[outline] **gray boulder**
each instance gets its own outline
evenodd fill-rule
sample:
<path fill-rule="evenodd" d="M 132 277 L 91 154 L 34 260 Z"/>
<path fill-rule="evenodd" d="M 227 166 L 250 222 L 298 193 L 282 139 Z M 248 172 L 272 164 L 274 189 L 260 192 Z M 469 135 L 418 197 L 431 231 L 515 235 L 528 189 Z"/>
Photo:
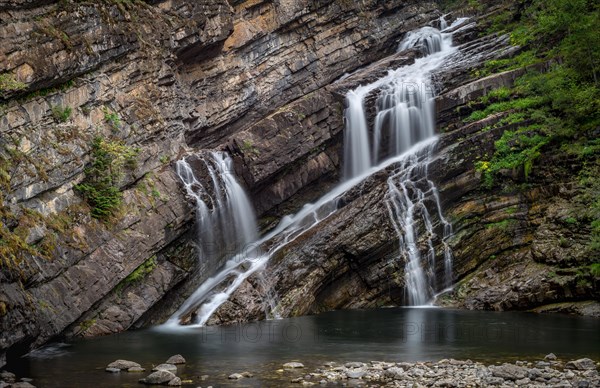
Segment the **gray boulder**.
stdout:
<path fill-rule="evenodd" d="M 164 364 L 160 364 L 156 366 L 151 370 L 153 371 L 167 371 L 175 374 L 177 372 L 177 368 L 175 365 L 166 363 Z"/>
<path fill-rule="evenodd" d="M 126 370 L 130 368 L 137 367 L 141 367 L 141 365 L 133 361 L 123 360 L 120 359 L 108 364 L 107 368 L 115 368 L 121 370 Z"/>
<path fill-rule="evenodd" d="M 185 358 L 181 355 L 179 354 L 177 354 L 172 356 L 164 363 L 169 364 L 177 365 L 180 364 L 185 364 L 186 362 Z"/>
<path fill-rule="evenodd" d="M 151 385 L 159 385 L 168 383 L 177 377 L 174 374 L 168 371 L 163 370 L 159 370 L 152 373 L 145 378 L 139 380 L 139 382 L 144 384 Z"/>
<path fill-rule="evenodd" d="M 527 370 L 528 369 L 511 364 L 505 364 L 498 366 L 490 366 L 489 368 L 493 376 L 503 378 L 501 379 L 516 381 L 514 380 L 519 380 L 527 377 Z"/>
<path fill-rule="evenodd" d="M 583 358 L 576 360 L 567 362 L 566 366 L 564 367 L 568 369 L 583 370 L 594 370 L 596 369 L 596 365 L 594 361 L 588 358 Z"/>

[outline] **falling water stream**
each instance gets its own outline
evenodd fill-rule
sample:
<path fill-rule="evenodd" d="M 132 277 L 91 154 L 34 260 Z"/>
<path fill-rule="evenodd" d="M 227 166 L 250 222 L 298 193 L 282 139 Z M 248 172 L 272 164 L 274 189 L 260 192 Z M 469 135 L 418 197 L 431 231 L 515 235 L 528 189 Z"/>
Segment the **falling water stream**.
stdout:
<path fill-rule="evenodd" d="M 399 259 L 405 261 L 407 305 L 422 305 L 431 301 L 437 291 L 451 284 L 451 251 L 446 241 L 452 232 L 451 226 L 443 216 L 436 187 L 427 176 L 427 168 L 436 145 L 433 96 L 434 92 L 430 76 L 455 50 L 451 43 L 451 35 L 431 27 L 425 27 L 408 34 L 398 49 L 418 48 L 424 56 L 416 60 L 414 64 L 390 71 L 388 75 L 368 85 L 358 87 L 347 94 L 346 127 L 344 146 L 344 181 L 315 203 L 306 205 L 295 215 L 284 217 L 276 228 L 259 239 L 250 239 L 255 221 L 243 225 L 243 246 L 224 265 L 218 273 L 204 282 L 173 315 L 163 327 L 169 328 L 180 327 L 182 320 L 194 326 L 204 326 L 213 314 L 249 276 L 260 272 L 272 256 L 298 237 L 335 212 L 339 207 L 339 197 L 377 171 L 393 166 L 394 170 L 388 179 L 388 193 L 385 200 L 400 243 Z M 232 224 L 253 214 L 246 196 L 232 173 L 230 159 L 222 153 L 211 153 L 211 160 L 205 163 L 211 172 L 213 188 L 209 191 L 199 183 L 186 161 L 179 161 L 177 170 L 189 194 L 196 199 L 200 229 L 212 229 L 228 232 L 223 226 L 234 228 Z M 376 104 L 377 112 L 372 129 L 368 125 L 364 99 L 371 93 L 377 93 Z M 444 250 L 443 279 L 437 279 L 434 246 L 437 238 L 441 240 Z M 265 316 L 272 318 L 278 317 L 276 297 L 272 292 L 265 292 Z M 431 215 L 433 211 L 437 215 L 444 235 L 437 237 Z M 418 248 L 423 239 L 426 243 L 428 251 L 424 261 Z M 218 178 L 223 169 L 227 171 L 226 178 Z M 208 235 L 208 241 L 217 241 L 215 236 Z M 222 214 L 227 214 L 227 221 L 221 220 Z"/>

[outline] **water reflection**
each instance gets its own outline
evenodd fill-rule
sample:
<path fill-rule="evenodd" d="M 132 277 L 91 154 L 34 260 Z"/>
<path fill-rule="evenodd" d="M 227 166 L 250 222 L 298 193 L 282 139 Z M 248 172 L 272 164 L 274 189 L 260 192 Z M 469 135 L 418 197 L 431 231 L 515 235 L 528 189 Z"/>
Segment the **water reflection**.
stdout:
<path fill-rule="evenodd" d="M 201 327 L 176 333 L 167 333 L 156 330 L 145 330 L 72 343 L 69 347 L 62 346 L 58 351 L 46 351 L 25 359 L 14 360 L 9 367 L 20 375 L 34 377 L 38 387 L 98 387 L 137 386 L 137 380 L 142 376 L 123 373 L 114 377 L 103 370 L 108 363 L 118 358 L 131 359 L 148 368 L 165 360 L 173 354 L 182 353 L 188 360 L 188 364 L 179 368 L 179 376 L 193 380 L 196 386 L 227 386 L 232 383 L 226 378 L 229 374 L 250 369 L 257 377 L 243 381 L 244 386 L 285 386 L 290 380 L 290 372 L 276 373 L 283 362 L 297 360 L 310 367 L 316 367 L 326 361 L 376 360 L 393 361 L 417 361 L 450 358 L 495 361 L 510 359 L 537 359 L 552 351 L 562 358 L 589 357 L 593 359 L 600 359 L 600 320 L 556 315 L 462 311 L 430 308 L 390 308 L 372 310 L 338 311 L 319 315 L 220 327 Z M 211 378 L 204 383 L 198 377 L 207 373 Z"/>

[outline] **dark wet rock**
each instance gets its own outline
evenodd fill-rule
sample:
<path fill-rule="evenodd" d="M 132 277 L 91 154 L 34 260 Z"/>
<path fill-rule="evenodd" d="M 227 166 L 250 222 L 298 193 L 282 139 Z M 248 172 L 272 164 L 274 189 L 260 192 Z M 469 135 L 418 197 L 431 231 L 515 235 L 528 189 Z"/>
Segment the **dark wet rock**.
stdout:
<path fill-rule="evenodd" d="M 182 355 L 178 354 L 170 357 L 169 358 L 165 363 L 168 364 L 178 365 L 179 364 L 185 364 L 186 362 L 185 358 Z"/>
<path fill-rule="evenodd" d="M 152 373 L 145 378 L 139 380 L 139 382 L 144 384 L 151 385 L 159 385 L 168 383 L 177 377 L 174 374 L 168 371 L 163 370 L 159 370 Z"/>

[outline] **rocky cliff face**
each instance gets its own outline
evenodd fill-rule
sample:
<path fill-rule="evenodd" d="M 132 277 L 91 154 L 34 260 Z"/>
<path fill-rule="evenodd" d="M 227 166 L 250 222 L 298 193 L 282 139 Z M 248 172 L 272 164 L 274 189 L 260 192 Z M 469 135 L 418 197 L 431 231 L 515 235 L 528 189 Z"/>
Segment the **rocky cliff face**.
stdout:
<path fill-rule="evenodd" d="M 439 16 L 434 3 L 368 0 L 360 3 L 329 1 L 132 1 L 73 2 L 7 0 L 0 2 L 0 113 L 1 252 L 0 299 L 0 349 L 18 354 L 61 334 L 94 335 L 119 331 L 155 320 L 167 313 L 220 263 L 197 262 L 192 244 L 193 211 L 179 186 L 170 162 L 195 149 L 224 147 L 236 156 L 236 165 L 268 226 L 271 219 L 320 194 L 337 176 L 342 125 L 341 106 L 325 88 L 340 76 L 391 53 L 404 33 Z M 93 145 L 99 141 L 112 151 L 135 154 L 114 176 L 114 186 L 123 193 L 122 206 L 107 219 L 97 220 L 74 186 L 84 182 L 94 161 L 101 157 Z"/>
<path fill-rule="evenodd" d="M 343 134 L 343 93 L 415 58 L 416 52 L 393 53 L 404 33 L 433 21 L 441 14 L 433 2 L 368 0 L 359 2 L 290 0 L 112 1 L 89 2 L 0 0 L 0 258 L 0 354 L 20 354 L 56 336 L 94 336 L 161 322 L 222 263 L 218 260 L 198 262 L 194 247 L 193 206 L 179 186 L 172 162 L 196 150 L 221 147 L 233 156 L 237 173 L 253 199 L 263 229 L 271 228 L 280 217 L 321 196 L 339 180 Z M 568 178 L 577 165 L 562 170 L 536 169 L 528 189 L 493 193 L 483 190 L 473 163 L 491 149 L 505 127 L 485 132 L 486 122 L 462 123 L 474 100 L 497 86 L 513 82 L 516 72 L 477 81 L 474 72 L 487 59 L 512 55 L 518 48 L 510 47 L 507 36 L 482 36 L 482 30 L 471 26 L 455 36 L 462 53 L 436 74 L 438 90 L 438 125 L 443 132 L 430 172 L 441 191 L 444 210 L 454 224 L 455 292 L 442 299 L 447 304 L 486 309 L 527 309 L 559 302 L 580 303 L 542 308 L 597 311 L 597 279 L 571 269 L 591 260 L 584 247 L 589 231 L 565 221 L 570 197 L 577 196 L 581 189 Z M 396 258 L 397 240 L 382 199 L 386 194 L 385 170 L 345 195 L 343 209 L 298 239 L 267 265 L 264 275 L 278 293 L 280 315 L 297 315 L 330 309 L 400 304 L 404 299 L 403 263 Z M 101 157 L 95 144 L 118 160 L 127 159 L 112 176 L 113 186 L 123 194 L 122 205 L 108 217 L 98 220 L 75 186 L 89 179 L 90 167 Z M 264 282 L 251 277 L 215 316 L 213 323 L 261 319 Z M 518 183 L 524 178 L 517 172 L 507 172 L 507 179 Z M 540 165 L 559 165 L 549 156 Z"/>
<path fill-rule="evenodd" d="M 453 223 L 454 234 L 449 242 L 453 252 L 454 289 L 440 296 L 437 302 L 442 305 L 473 309 L 557 311 L 600 317 L 598 299 L 598 276 L 590 272 L 588 266 L 598 260 L 598 253 L 589 247 L 590 229 L 573 222 L 573 214 L 583 214 L 582 206 L 591 188 L 579 184 L 576 177 L 583 167 L 577 160 L 564 161 L 559 150 L 549 150 L 536 164 L 531 176 L 525 177 L 523 171 L 506 171 L 502 191 L 497 193 L 484 188 L 474 164 L 494 152 L 494 144 L 504 132 L 519 124 L 497 125 L 505 115 L 495 115 L 472 123 L 463 120 L 475 109 L 478 99 L 494 89 L 511 86 L 528 69 L 519 69 L 478 79 L 474 75 L 484 61 L 513 55 L 518 48 L 510 46 L 507 36 L 483 36 L 481 28 L 473 25 L 454 35 L 459 51 L 434 75 L 441 93 L 436 101 L 439 128 L 442 133 L 437 148 L 437 157 L 429 164 L 429 178 L 438 184 L 446 217 Z M 250 277 L 215 314 L 210 322 L 216 324 L 265 318 L 264 295 L 276 295 L 276 312 L 286 317 L 337 309 L 405 304 L 404 261 L 398 258 L 398 241 L 385 204 L 388 194 L 387 181 L 393 166 L 370 177 L 358 187 L 346 193 L 342 200 L 342 208 L 289 244 L 269 262 L 260 277 Z M 394 63 L 410 64 L 413 53 L 403 52 L 386 58 L 329 87 L 334 95 L 343 95 L 345 90 L 373 81 Z M 442 226 L 438 218 L 433 225 L 434 232 L 441 236 Z M 428 249 L 424 240 L 419 245 L 423 253 Z M 444 268 L 438 267 L 433 270 L 440 276 Z M 436 246 L 436 252 L 443 252 L 442 246 Z M 373 104 L 373 99 L 367 98 L 367 104 Z"/>

